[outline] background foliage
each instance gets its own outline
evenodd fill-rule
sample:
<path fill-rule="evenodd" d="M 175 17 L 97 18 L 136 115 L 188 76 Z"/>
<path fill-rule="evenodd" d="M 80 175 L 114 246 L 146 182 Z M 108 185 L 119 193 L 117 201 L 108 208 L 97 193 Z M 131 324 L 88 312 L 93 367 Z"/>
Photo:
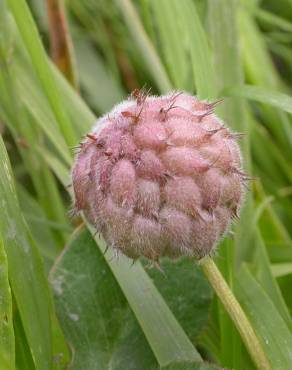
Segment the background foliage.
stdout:
<path fill-rule="evenodd" d="M 78 219 L 70 219 L 70 171 L 75 147 L 97 118 L 137 87 L 147 86 L 158 94 L 174 89 L 182 89 L 207 99 L 225 98 L 217 112 L 234 131 L 243 133 L 242 146 L 246 171 L 254 177 L 240 219 L 233 228 L 233 236 L 225 239 L 219 247 L 216 262 L 249 318 L 273 369 L 292 369 L 291 311 L 292 307 L 292 185 L 292 96 L 292 2 L 288 0 L 135 0 L 72 0 L 65 3 L 72 43 L 69 51 L 72 70 L 68 82 L 49 59 L 51 29 L 49 25 L 45 0 L 0 0 L 0 204 L 0 369 L 11 370 L 83 369 L 146 370 L 186 370 L 228 368 L 248 370 L 255 369 L 236 330 L 221 304 L 213 294 L 199 267 L 189 260 L 161 261 L 165 274 L 144 268 L 145 260 L 132 266 L 126 258 L 113 259 L 110 251 L 104 256 L 105 243 Z"/>

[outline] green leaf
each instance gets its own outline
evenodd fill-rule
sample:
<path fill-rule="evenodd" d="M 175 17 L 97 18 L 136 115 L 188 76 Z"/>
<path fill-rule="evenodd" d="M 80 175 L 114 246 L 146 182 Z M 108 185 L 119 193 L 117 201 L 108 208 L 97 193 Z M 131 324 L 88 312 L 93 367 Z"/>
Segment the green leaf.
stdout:
<path fill-rule="evenodd" d="M 79 29 L 78 34 L 74 39 L 74 33 L 73 36 L 74 46 L 76 51 L 77 63 L 79 66 L 79 71 L 81 87 L 84 92 L 84 96 L 89 104 L 99 112 L 103 113 L 109 111 L 113 106 L 121 101 L 124 97 L 125 93 L 118 83 L 108 71 L 102 60 L 88 41 L 87 35 L 83 35 Z"/>
<path fill-rule="evenodd" d="M 257 9 L 255 13 L 256 17 L 261 21 L 264 23 L 270 24 L 290 33 L 292 32 L 292 23 L 283 18 L 276 15 L 271 12 L 261 9 Z"/>
<path fill-rule="evenodd" d="M 0 138 L 0 171 L 1 173 L 0 182 L 1 215 L 0 220 L 0 232 L 3 238 L 8 260 L 10 282 L 20 314 L 28 341 L 35 363 L 37 370 L 43 370 L 50 369 L 52 352 L 51 343 L 51 321 L 52 303 L 40 256 L 21 213 L 18 202 L 10 165 L 2 138 Z"/>
<path fill-rule="evenodd" d="M 150 0 L 150 9 L 155 17 L 157 29 L 153 30 L 157 36 L 157 44 L 161 46 L 162 55 L 164 56 L 165 62 L 175 87 L 181 89 L 192 90 L 194 84 L 190 76 L 192 70 L 187 57 L 188 55 L 186 45 L 182 42 L 182 38 L 187 39 L 190 47 L 192 46 L 191 35 L 188 35 L 189 29 L 187 28 L 183 17 L 178 17 L 178 13 L 181 5 L 175 0 L 159 0 L 161 1 Z"/>
<path fill-rule="evenodd" d="M 270 105 L 283 110 L 288 113 L 292 113 L 292 97 L 277 91 L 269 90 L 260 87 L 249 85 L 243 85 L 245 86 L 232 87 L 223 91 L 224 96 L 235 96 L 245 98 L 254 101 L 259 102 Z"/>
<path fill-rule="evenodd" d="M 292 274 L 292 263 L 290 262 L 285 262 L 287 263 L 272 264 L 271 267 L 272 272 L 274 277 L 279 277 L 287 275 Z"/>
<path fill-rule="evenodd" d="M 205 363 L 201 364 L 186 364 L 179 363 L 171 365 L 164 367 L 159 368 L 162 370 L 217 370 L 222 369 L 214 365 Z"/>
<path fill-rule="evenodd" d="M 70 369 L 75 370 L 80 369 L 101 370 L 111 368 L 116 370 L 121 369 L 156 369 L 157 363 L 153 354 L 131 311 L 102 254 L 97 247 L 89 232 L 83 229 L 75 234 L 51 272 L 50 278 L 54 293 L 57 313 L 67 339 L 74 354 Z"/>
<path fill-rule="evenodd" d="M 111 257 L 108 263 L 132 309 L 160 365 L 163 366 L 173 362 L 182 361 L 196 362 L 201 361 L 201 357 L 194 347 L 160 295 L 149 277 L 139 262 L 136 262 L 130 269 L 131 261 L 127 258 L 120 255 L 118 263 L 114 258 L 113 250 L 109 250 L 108 253 Z M 105 251 L 105 243 L 96 236 L 95 238 L 102 251 Z"/>
<path fill-rule="evenodd" d="M 261 285 L 261 287 L 273 302 L 282 318 L 286 323 L 289 328 L 292 329 L 292 322 L 286 305 L 279 288 L 274 278 L 270 267 L 266 249 L 262 238 L 258 230 L 256 230 L 255 237 L 252 244 L 254 247 L 253 263 L 254 271 L 254 275 L 258 280 Z"/>
<path fill-rule="evenodd" d="M 292 310 L 292 298 L 290 293 L 291 289 L 292 279 L 292 274 L 290 274 L 288 275 L 282 276 L 277 278 L 277 281 L 281 290 L 282 293 L 285 299 L 286 304 L 289 309 L 290 314 L 291 316 Z"/>
<path fill-rule="evenodd" d="M 271 242 L 271 241 L 265 244 L 267 244 L 267 251 L 269 255 L 270 260 L 274 263 L 280 263 L 292 260 L 292 242 L 288 243 L 278 242 Z"/>
<path fill-rule="evenodd" d="M 213 62 L 215 73 L 215 78 L 214 83 L 216 87 L 217 94 L 221 92 L 224 88 L 234 84 L 236 82 L 240 88 L 243 81 L 243 74 L 240 51 L 238 29 L 236 19 L 236 14 L 238 5 L 236 1 L 232 0 L 222 0 L 214 1 L 210 0 L 208 7 L 208 25 L 213 54 Z M 230 127 L 239 132 L 243 132 L 247 133 L 247 122 L 245 118 L 244 106 L 239 99 L 234 98 L 223 102 L 218 108 L 218 112 Z M 248 146 L 248 137 L 244 139 L 245 151 Z M 244 153 L 246 158 L 248 153 Z M 225 26 L 228 22 L 228 27 Z"/>
<path fill-rule="evenodd" d="M 53 223 L 47 220 L 46 216 L 42 208 L 38 202 L 29 194 L 25 188 L 18 184 L 17 189 L 19 200 L 20 206 L 23 212 L 24 217 L 39 248 L 41 254 L 44 259 L 45 265 L 47 268 L 51 266 L 52 263 L 59 253 L 60 249 L 56 243 L 53 236 L 51 229 L 52 226 L 56 226 L 61 227 L 60 223 Z"/>
<path fill-rule="evenodd" d="M 185 27 L 188 35 L 187 42 L 189 46 L 190 50 L 192 66 L 196 85 L 196 90 L 198 97 L 205 99 L 210 99 L 215 97 L 215 82 L 214 73 L 211 56 L 206 34 L 202 26 L 201 21 L 198 15 L 195 3 L 190 0 L 184 0 L 177 4 L 176 10 L 179 17 L 184 20 Z"/>
<path fill-rule="evenodd" d="M 15 367 L 15 355 L 14 332 L 12 318 L 12 299 L 11 292 L 8 279 L 8 268 L 7 259 L 0 233 L 0 290 L 1 294 L 0 305 L 0 368 L 8 370 L 13 370 Z"/>
<path fill-rule="evenodd" d="M 160 270 L 154 269 L 146 269 L 147 273 L 153 280 L 157 288 L 180 324 L 193 343 L 196 343 L 198 337 L 206 326 L 210 313 L 210 306 L 213 295 L 212 289 L 203 274 L 199 266 L 194 263 L 190 258 L 182 258 L 175 260 L 170 260 L 162 257 L 160 264 L 163 274 Z M 144 265 L 148 266 L 146 260 Z"/>
<path fill-rule="evenodd" d="M 215 72 L 215 83 L 217 95 L 221 97 L 221 90 L 226 86 L 236 83 L 240 86 L 243 82 L 243 73 L 237 19 L 238 6 L 238 2 L 233 0 L 220 0 L 214 1 L 210 0 L 208 3 L 208 26 L 212 50 L 213 64 Z M 234 286 L 234 278 L 236 274 L 235 265 L 235 259 L 240 260 L 244 258 L 250 248 L 250 244 L 248 243 L 251 226 L 253 209 L 251 196 L 247 195 L 241 214 L 241 218 L 234 229 L 236 233 L 234 240 L 226 239 L 218 246 L 219 252 L 219 256 L 216 262 L 226 280 L 232 289 Z M 239 334 L 220 301 L 217 300 L 216 309 L 213 310 L 212 320 L 214 324 L 218 322 L 218 342 L 220 363 L 225 366 L 238 369 L 252 366 L 250 358 L 246 351 Z M 242 149 L 244 166 L 247 173 L 251 173 L 250 149 L 246 104 L 238 98 L 232 98 L 223 102 L 217 109 L 219 116 L 234 130 L 245 133 L 244 140 L 240 143 Z M 213 336 L 213 332 L 207 336 Z"/>
<path fill-rule="evenodd" d="M 53 287 L 58 315 L 66 336 L 74 353 L 71 369 L 108 369 L 147 370 L 158 369 L 158 364 L 162 360 L 166 363 L 177 362 L 180 358 L 194 364 L 190 369 L 201 369 L 202 360 L 179 326 L 140 265 L 135 265 L 131 268 L 129 261 L 123 258 L 110 262 L 110 269 L 101 251 L 96 248 L 96 244 L 87 230 L 82 229 L 77 231 L 52 270 L 50 279 Z M 123 290 L 135 314 L 135 318 L 124 296 Z M 117 283 L 112 272 L 118 277 L 122 290 Z M 158 359 L 155 359 L 153 351 Z"/>
<path fill-rule="evenodd" d="M 78 135 L 77 139 L 89 131 L 92 127 L 96 120 L 95 116 L 89 107 L 76 91 L 72 87 L 56 67 L 52 63 L 51 66 L 55 79 L 57 85 L 64 99 L 64 104 L 65 108 L 69 115 L 72 123 Z"/>
<path fill-rule="evenodd" d="M 70 176 L 68 171 L 68 167 L 65 166 L 56 155 L 55 155 L 49 150 L 45 148 L 38 148 L 38 149 L 40 156 L 42 156 L 44 160 L 48 165 L 56 176 L 62 185 L 66 188 L 70 185 Z"/>
<path fill-rule="evenodd" d="M 77 139 L 67 114 L 62 105 L 61 95 L 55 83 L 55 80 L 48 62 L 45 50 L 43 46 L 36 26 L 27 4 L 25 0 L 6 0 L 11 10 L 14 17 L 20 33 L 31 59 L 36 72 L 51 106 L 61 131 L 68 145 L 75 145 L 77 140 Z"/>
<path fill-rule="evenodd" d="M 136 44 L 142 56 L 147 67 L 158 87 L 160 91 L 164 93 L 171 90 L 172 86 L 166 73 L 164 67 L 161 62 L 151 41 L 145 31 L 135 8 L 130 0 L 116 0 L 117 5 L 120 9 L 124 17 L 126 24 L 129 29 Z"/>
<path fill-rule="evenodd" d="M 16 366 L 18 370 L 36 370 L 35 364 L 34 364 L 31 351 L 29 346 L 27 340 L 19 314 L 18 310 L 15 310 L 13 316 L 13 322 L 15 333 L 16 360 Z"/>
<path fill-rule="evenodd" d="M 251 274 L 246 266 L 243 266 L 239 271 L 237 275 L 237 280 L 238 288 L 236 291 L 239 299 L 254 328 L 271 363 L 273 369 L 289 370 L 291 368 L 292 354 L 292 335 L 277 309 L 271 300 Z"/>
<path fill-rule="evenodd" d="M 65 139 L 59 131 L 49 105 L 38 84 L 31 76 L 32 71 L 29 64 L 24 62 L 18 57 L 12 67 L 15 78 L 17 78 L 16 82 L 18 90 L 18 94 L 29 113 L 34 120 L 34 125 L 37 124 L 53 146 L 57 151 L 60 156 L 65 163 L 70 164 L 71 158 Z"/>
<path fill-rule="evenodd" d="M 275 89 L 279 87 L 279 83 L 280 79 L 272 62 L 272 58 L 267 51 L 264 39 L 252 15 L 244 7 L 240 6 L 238 14 L 238 25 L 240 33 L 240 39 L 242 47 L 242 59 L 244 63 L 247 77 L 252 80 L 255 84 Z M 254 63 L 255 59 L 258 63 Z"/>
<path fill-rule="evenodd" d="M 273 62 L 271 55 L 268 52 L 265 42 L 259 29 L 252 16 L 243 7 L 239 7 L 238 21 L 241 37 L 241 42 L 243 54 L 243 59 L 246 72 L 246 78 L 250 83 L 255 84 L 267 90 L 279 90 L 283 88 L 280 77 Z M 268 106 L 263 106 L 262 113 L 266 124 L 270 128 L 282 147 L 283 150 L 289 153 L 287 149 L 291 144 L 291 123 L 287 114 L 282 111 L 274 109 Z M 227 87 L 232 87 L 234 83 L 233 84 Z"/>
<path fill-rule="evenodd" d="M 279 243 L 286 242 L 287 243 L 291 242 L 291 238 L 288 231 L 285 227 L 277 213 L 275 211 L 274 206 L 275 198 L 271 196 L 267 198 L 260 182 L 258 182 L 255 187 L 256 189 L 256 201 L 258 205 L 257 210 L 257 215 L 259 216 L 259 220 L 256 220 L 259 224 L 260 231 L 263 238 L 266 243 L 274 241 L 274 242 Z"/>

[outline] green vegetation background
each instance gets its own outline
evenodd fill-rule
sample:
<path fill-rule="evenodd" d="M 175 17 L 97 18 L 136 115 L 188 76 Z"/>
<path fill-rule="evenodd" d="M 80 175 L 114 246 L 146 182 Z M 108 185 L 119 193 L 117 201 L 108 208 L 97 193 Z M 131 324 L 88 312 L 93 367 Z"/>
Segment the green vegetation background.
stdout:
<path fill-rule="evenodd" d="M 162 261 L 165 276 L 158 271 L 144 269 L 144 260 L 131 267 L 126 257 L 118 262 L 111 258 L 111 250 L 104 256 L 105 243 L 91 230 L 79 226 L 67 216 L 70 206 L 70 172 L 75 146 L 99 116 L 125 97 L 136 87 L 151 87 L 153 93 L 159 94 L 174 89 L 183 89 L 206 99 L 225 98 L 217 112 L 235 132 L 243 132 L 242 146 L 246 171 L 257 179 L 251 183 L 240 219 L 233 228 L 234 236 L 221 242 L 216 262 L 249 318 L 273 369 L 292 369 L 291 296 L 292 272 L 292 96 L 292 2 L 288 0 L 135 0 L 72 0 L 65 2 L 75 59 L 75 74 L 79 92 L 73 89 L 49 59 L 49 30 L 44 0 L 0 0 L 0 197 L 0 370 L 37 370 L 62 369 L 87 370 L 185 370 L 226 368 L 248 370 L 254 367 L 234 326 L 199 269 L 192 261 L 185 259 L 174 262 Z"/>

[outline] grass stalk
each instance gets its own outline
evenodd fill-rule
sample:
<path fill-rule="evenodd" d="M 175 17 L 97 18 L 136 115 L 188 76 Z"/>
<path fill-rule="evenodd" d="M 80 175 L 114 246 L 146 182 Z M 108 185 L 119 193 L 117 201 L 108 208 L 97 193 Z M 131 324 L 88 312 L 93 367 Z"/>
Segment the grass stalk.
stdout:
<path fill-rule="evenodd" d="M 271 366 L 253 329 L 251 324 L 237 300 L 214 262 L 210 257 L 205 257 L 200 264 L 202 269 L 211 285 L 216 293 L 239 332 L 244 343 L 251 357 L 259 370 L 272 370 Z"/>
<path fill-rule="evenodd" d="M 48 18 L 49 22 L 50 45 L 51 47 L 51 56 L 54 62 L 62 73 L 77 91 L 78 89 L 78 84 L 73 51 L 73 46 L 68 27 L 67 17 L 66 16 L 64 0 L 46 0 Z"/>

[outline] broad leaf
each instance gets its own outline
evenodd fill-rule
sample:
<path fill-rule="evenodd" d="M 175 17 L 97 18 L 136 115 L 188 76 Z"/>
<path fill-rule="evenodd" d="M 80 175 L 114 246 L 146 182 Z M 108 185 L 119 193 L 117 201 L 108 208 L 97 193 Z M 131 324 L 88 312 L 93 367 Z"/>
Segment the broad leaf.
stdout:
<path fill-rule="evenodd" d="M 156 306 L 158 302 L 154 287 L 146 284 L 147 279 L 140 281 L 140 298 L 136 295 L 139 300 L 136 304 L 144 308 L 145 322 L 141 322 L 142 318 L 137 311 L 137 306 L 133 305 L 136 318 L 131 310 L 122 292 L 105 260 L 88 231 L 82 229 L 74 235 L 71 241 L 51 272 L 51 281 L 54 291 L 57 311 L 67 339 L 72 349 L 73 356 L 72 369 L 77 370 L 85 368 L 96 369 L 133 370 L 140 369 L 155 370 L 159 368 L 159 358 L 164 350 L 164 358 L 173 358 L 181 356 L 186 351 L 188 345 L 181 340 L 175 339 L 174 324 L 170 323 L 167 328 L 161 320 Z M 192 369 L 200 369 L 202 361 L 199 355 L 194 351 L 193 360 L 189 359 L 193 365 Z M 129 284 L 131 280 L 135 281 L 135 274 L 128 263 L 126 264 L 124 273 L 128 272 Z M 152 332 L 152 337 L 148 337 L 148 342 L 139 325 L 142 326 L 144 333 L 151 333 L 151 325 L 156 325 L 156 333 Z M 112 261 L 110 266 L 115 265 L 115 273 L 122 268 L 121 261 Z M 152 315 L 146 311 L 150 295 L 152 299 Z M 164 346 L 168 343 L 173 354 L 167 353 L 170 349 Z M 175 320 L 167 311 L 168 320 Z M 166 310 L 160 302 L 161 312 Z M 178 339 L 183 337 L 177 330 Z M 157 361 L 152 350 L 158 354 Z M 181 347 L 172 347 L 175 343 Z M 124 275 L 124 283 L 128 277 Z M 135 282 L 139 283 L 139 279 Z"/>
<path fill-rule="evenodd" d="M 145 269 L 152 279 L 176 318 L 194 344 L 205 327 L 210 313 L 210 306 L 213 294 L 209 284 L 203 274 L 200 268 L 195 261 L 189 258 L 183 258 L 176 260 L 170 260 L 165 258 L 161 260 L 161 267 L 162 271 L 155 269 Z M 148 262 L 145 262 L 146 268 Z"/>

